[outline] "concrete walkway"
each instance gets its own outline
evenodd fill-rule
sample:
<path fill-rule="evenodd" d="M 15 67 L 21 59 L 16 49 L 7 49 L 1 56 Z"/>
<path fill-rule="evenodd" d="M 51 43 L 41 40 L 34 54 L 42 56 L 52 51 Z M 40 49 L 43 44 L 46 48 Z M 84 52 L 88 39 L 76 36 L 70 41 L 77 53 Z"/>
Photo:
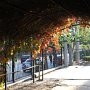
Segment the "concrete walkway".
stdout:
<path fill-rule="evenodd" d="M 65 68 L 57 70 L 44 76 L 44 79 L 59 79 L 61 81 L 60 85 L 58 85 L 52 88 L 52 90 L 90 90 L 90 66 L 89 65 L 87 66 L 72 66 Z"/>
<path fill-rule="evenodd" d="M 88 63 L 87 66 L 83 65 L 81 66 L 77 65 L 71 66 L 65 68 L 65 67 L 54 71 L 46 74 L 44 76 L 44 80 L 42 81 L 36 81 L 33 85 L 32 81 L 28 80 L 27 80 L 15 85 L 16 86 L 12 86 L 9 90 L 90 90 L 90 63 Z"/>

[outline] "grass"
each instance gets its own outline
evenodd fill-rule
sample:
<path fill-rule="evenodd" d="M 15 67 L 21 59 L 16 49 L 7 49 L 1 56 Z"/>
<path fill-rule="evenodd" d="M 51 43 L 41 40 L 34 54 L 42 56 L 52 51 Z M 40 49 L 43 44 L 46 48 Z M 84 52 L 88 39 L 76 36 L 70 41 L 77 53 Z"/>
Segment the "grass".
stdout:
<path fill-rule="evenodd" d="M 90 56 L 85 56 L 82 58 L 86 61 L 90 61 Z"/>

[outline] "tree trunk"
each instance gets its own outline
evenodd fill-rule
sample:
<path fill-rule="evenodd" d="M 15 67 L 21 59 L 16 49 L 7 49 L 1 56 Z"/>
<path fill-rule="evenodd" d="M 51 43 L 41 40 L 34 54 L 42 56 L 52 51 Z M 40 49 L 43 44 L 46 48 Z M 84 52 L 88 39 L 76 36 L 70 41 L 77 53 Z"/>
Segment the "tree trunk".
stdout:
<path fill-rule="evenodd" d="M 67 54 L 68 56 L 67 44 L 66 40 L 64 43 L 64 63 L 67 68 L 68 64 L 68 59 L 66 58 L 68 58 Z"/>
<path fill-rule="evenodd" d="M 70 66 L 73 65 L 73 50 L 71 46 L 69 44 L 69 64 Z"/>
<path fill-rule="evenodd" d="M 79 46 L 79 38 L 76 43 L 76 47 L 75 60 L 78 65 L 80 63 L 80 59 Z"/>

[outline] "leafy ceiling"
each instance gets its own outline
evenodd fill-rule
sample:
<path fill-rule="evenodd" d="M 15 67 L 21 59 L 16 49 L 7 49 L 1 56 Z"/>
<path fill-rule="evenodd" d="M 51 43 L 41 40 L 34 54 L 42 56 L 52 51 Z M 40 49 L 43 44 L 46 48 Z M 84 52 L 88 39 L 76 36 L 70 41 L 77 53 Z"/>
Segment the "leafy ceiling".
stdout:
<path fill-rule="evenodd" d="M 64 21 L 62 21 L 62 18 L 72 16 L 82 16 L 86 17 L 87 15 L 89 18 L 90 14 L 90 8 L 89 4 L 90 2 L 87 0 L 59 0 L 61 1 L 55 0 L 0 0 L 0 36 L 3 37 L 7 37 L 15 39 L 16 38 L 22 38 L 27 37 L 27 36 L 36 34 L 42 32 L 43 27 L 44 28 L 48 28 L 52 23 L 52 29 L 59 21 L 60 25 L 64 24 Z"/>

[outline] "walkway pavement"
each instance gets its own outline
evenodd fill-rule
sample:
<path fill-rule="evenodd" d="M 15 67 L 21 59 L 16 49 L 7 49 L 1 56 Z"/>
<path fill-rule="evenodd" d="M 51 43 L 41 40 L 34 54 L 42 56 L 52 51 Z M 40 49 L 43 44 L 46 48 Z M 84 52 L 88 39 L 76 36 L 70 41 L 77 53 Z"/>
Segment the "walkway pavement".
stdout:
<path fill-rule="evenodd" d="M 87 66 L 83 65 L 85 66 L 80 66 L 76 65 L 67 67 L 65 68 L 59 69 L 44 75 L 44 80 L 39 82 L 37 81 L 33 84 L 30 80 L 20 83 L 10 88 L 10 90 L 90 90 L 90 63 L 88 63 Z"/>
<path fill-rule="evenodd" d="M 90 65 L 89 67 L 90 64 L 87 65 L 89 66 L 72 66 L 65 68 L 57 70 L 51 73 L 44 76 L 44 78 L 48 79 L 46 78 L 51 79 L 57 79 L 61 81 L 60 85 L 58 85 L 52 88 L 52 90 L 90 90 Z"/>

